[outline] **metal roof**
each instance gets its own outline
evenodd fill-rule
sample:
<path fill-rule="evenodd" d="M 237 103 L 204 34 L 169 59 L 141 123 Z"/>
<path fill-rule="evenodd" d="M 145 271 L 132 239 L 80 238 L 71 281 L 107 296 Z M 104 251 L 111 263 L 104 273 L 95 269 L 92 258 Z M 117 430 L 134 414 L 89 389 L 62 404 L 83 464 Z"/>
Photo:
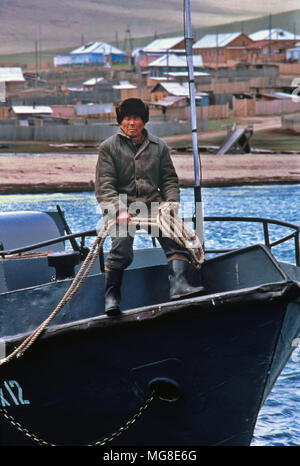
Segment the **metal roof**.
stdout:
<path fill-rule="evenodd" d="M 0 70 L 0 82 L 19 81 L 23 82 L 25 81 L 22 70 L 20 67 L 1 67 Z"/>
<path fill-rule="evenodd" d="M 165 51 L 170 49 L 180 43 L 184 38 L 183 36 L 178 36 L 180 37 L 176 37 L 166 38 L 156 39 L 143 48 L 143 52 L 156 52 Z"/>
<path fill-rule="evenodd" d="M 289 99 L 293 99 L 295 96 L 292 94 L 282 92 L 266 93 L 268 92 L 263 93 L 265 92 L 259 94 L 262 96 L 269 97 L 271 98 L 285 100 Z"/>
<path fill-rule="evenodd" d="M 270 30 L 268 29 L 258 31 L 249 35 L 250 38 L 255 41 L 272 39 L 273 40 L 293 40 L 296 38 L 298 40 L 300 36 L 295 36 L 294 34 L 279 28 L 274 28 L 272 29 L 271 30 L 271 38 L 270 35 Z"/>
<path fill-rule="evenodd" d="M 187 83 L 169 82 L 161 82 L 160 84 L 168 93 L 173 95 L 176 96 L 189 96 L 189 87 Z"/>
<path fill-rule="evenodd" d="M 208 34 L 204 36 L 196 42 L 193 46 L 194 49 L 201 48 L 210 48 L 223 47 L 227 45 L 233 41 L 235 39 L 243 33 L 239 32 L 235 32 L 233 33 L 224 33 Z"/>
<path fill-rule="evenodd" d="M 189 75 L 188 71 L 178 71 L 174 72 L 168 72 L 163 74 L 166 74 L 172 77 L 188 77 Z M 210 76 L 211 74 L 206 72 L 194 71 L 194 73 L 193 73 L 195 77 L 206 76 Z"/>
<path fill-rule="evenodd" d="M 82 83 L 84 85 L 95 85 L 100 82 L 104 80 L 104 77 L 97 77 L 89 79 Z"/>
<path fill-rule="evenodd" d="M 294 95 L 289 93 L 283 92 L 275 92 L 274 94 L 277 98 L 284 99 L 292 99 L 292 101 L 295 97 Z"/>
<path fill-rule="evenodd" d="M 188 83 L 184 82 L 183 83 L 173 82 L 160 82 L 159 84 L 170 94 L 176 96 L 182 96 L 189 97 L 189 87 Z M 200 92 L 196 92 L 195 94 L 195 98 L 203 98 L 200 96 L 205 95 L 209 95 L 206 93 Z"/>
<path fill-rule="evenodd" d="M 53 113 L 53 111 L 51 107 L 47 106 L 29 106 L 24 105 L 26 106 L 12 106 L 12 110 L 17 114 L 49 114 Z"/>
<path fill-rule="evenodd" d="M 168 66 L 173 67 L 187 67 L 187 60 L 185 55 L 167 54 L 160 57 L 153 61 L 147 66 L 151 67 L 153 66 L 158 67 L 164 67 Z M 203 60 L 201 55 L 197 55 L 193 56 L 193 62 L 194 66 L 201 67 L 203 67 Z"/>
<path fill-rule="evenodd" d="M 155 80 L 159 82 L 162 81 L 167 81 L 170 80 L 166 77 L 164 77 L 158 76 L 160 77 L 152 76 L 150 78 L 151 80 Z M 169 72 L 168 74 L 170 74 Z"/>
<path fill-rule="evenodd" d="M 185 96 L 168 96 L 163 99 L 156 101 L 151 101 L 150 103 L 151 105 L 167 107 L 174 105 L 176 103 L 185 99 Z"/>
<path fill-rule="evenodd" d="M 107 55 L 114 54 L 123 55 L 127 55 L 126 53 L 118 48 L 111 45 L 105 42 L 99 41 L 95 41 L 97 42 L 91 42 L 87 44 L 81 46 L 77 48 L 70 52 L 72 54 L 86 54 L 90 53 Z"/>
<path fill-rule="evenodd" d="M 120 89 L 118 90 L 125 89 L 135 89 L 138 87 L 132 84 L 128 81 L 120 81 L 120 84 L 117 85 L 113 85 L 114 90 L 115 89 Z"/>
<path fill-rule="evenodd" d="M 175 67 L 185 67 L 188 65 L 184 56 L 180 56 L 173 54 L 167 54 L 158 58 L 151 62 L 148 66 L 153 67 L 151 66 L 160 67 L 164 67 L 168 66 Z"/>

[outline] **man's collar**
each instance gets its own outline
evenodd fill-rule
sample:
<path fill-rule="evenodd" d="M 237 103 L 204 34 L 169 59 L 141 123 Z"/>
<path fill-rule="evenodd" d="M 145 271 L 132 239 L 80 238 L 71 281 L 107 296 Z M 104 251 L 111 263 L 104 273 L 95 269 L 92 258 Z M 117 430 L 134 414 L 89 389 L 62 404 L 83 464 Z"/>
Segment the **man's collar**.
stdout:
<path fill-rule="evenodd" d="M 126 134 L 123 130 L 119 127 L 117 134 L 130 140 L 131 138 L 127 135 Z"/>

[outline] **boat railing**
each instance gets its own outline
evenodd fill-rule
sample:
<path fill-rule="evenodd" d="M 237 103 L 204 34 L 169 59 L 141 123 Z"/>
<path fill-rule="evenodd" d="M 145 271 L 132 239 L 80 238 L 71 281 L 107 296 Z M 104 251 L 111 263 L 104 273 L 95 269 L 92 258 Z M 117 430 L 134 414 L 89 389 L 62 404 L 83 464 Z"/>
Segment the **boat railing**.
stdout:
<path fill-rule="evenodd" d="M 295 264 L 300 267 L 300 248 L 299 244 L 300 231 L 300 227 L 292 223 L 274 219 L 258 217 L 230 216 L 204 216 L 204 223 L 209 222 L 239 222 L 258 223 L 262 224 L 263 232 L 264 243 L 270 250 L 274 247 L 278 245 L 286 242 L 292 239 L 294 240 Z M 276 225 L 294 230 L 289 234 L 279 238 L 274 241 L 270 241 L 269 225 Z M 212 253 L 216 254 L 230 252 L 236 249 L 205 249 L 206 254 Z M 186 222 L 193 222 L 194 226 L 196 221 L 195 217 L 187 217 L 183 220 Z"/>
<path fill-rule="evenodd" d="M 208 222 L 238 222 L 261 223 L 263 228 L 264 242 L 265 244 L 270 250 L 276 246 L 292 239 L 294 240 L 295 258 L 296 265 L 300 267 L 300 251 L 299 247 L 300 227 L 294 224 L 287 222 L 268 218 L 254 217 L 221 216 L 220 216 L 208 216 L 204 218 L 204 224 Z M 73 239 L 77 238 L 81 239 L 80 250 L 86 253 L 87 249 L 84 244 L 86 236 L 87 237 L 97 236 L 97 232 L 95 229 L 76 233 L 68 234 L 45 241 L 14 249 L 8 250 L 0 250 L 0 255 L 3 259 L 5 256 L 16 255 L 42 248 L 50 245 L 69 240 L 73 247 Z M 276 225 L 294 230 L 292 232 L 274 241 L 270 241 L 269 225 Z M 216 254 L 230 252 L 237 249 L 205 249 L 205 253 L 209 254 L 212 253 Z M 191 222 L 196 225 L 195 217 L 186 217 L 183 219 L 186 223 Z M 142 231 L 137 232 L 142 234 Z M 155 246 L 155 241 L 152 242 Z M 103 250 L 101 255 L 103 256 Z M 101 261 L 103 263 L 103 257 Z"/>

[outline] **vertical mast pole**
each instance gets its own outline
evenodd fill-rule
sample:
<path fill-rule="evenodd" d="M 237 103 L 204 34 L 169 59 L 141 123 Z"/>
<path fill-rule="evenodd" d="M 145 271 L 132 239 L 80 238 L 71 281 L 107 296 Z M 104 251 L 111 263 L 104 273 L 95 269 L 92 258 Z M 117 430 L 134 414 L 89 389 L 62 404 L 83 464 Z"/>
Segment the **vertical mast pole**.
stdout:
<path fill-rule="evenodd" d="M 192 47 L 193 43 L 191 21 L 190 0 L 184 0 L 185 8 L 186 32 L 185 42 L 186 46 L 186 52 L 188 68 L 189 80 L 190 107 L 191 111 L 192 138 L 193 146 L 194 168 L 194 177 L 195 181 L 194 190 L 195 212 L 196 221 L 195 230 L 202 243 L 204 242 L 203 225 L 202 198 L 200 176 L 200 163 L 198 150 L 197 129 L 196 107 L 195 102 L 195 90 L 194 77 L 193 60 Z"/>

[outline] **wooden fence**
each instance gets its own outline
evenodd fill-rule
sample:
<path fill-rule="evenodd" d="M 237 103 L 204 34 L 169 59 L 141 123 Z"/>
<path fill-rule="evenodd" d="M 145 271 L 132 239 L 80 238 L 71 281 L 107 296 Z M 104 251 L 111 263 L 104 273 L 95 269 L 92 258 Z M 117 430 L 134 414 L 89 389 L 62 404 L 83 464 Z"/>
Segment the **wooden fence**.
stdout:
<path fill-rule="evenodd" d="M 255 116 L 256 115 L 255 100 L 253 99 L 238 99 L 234 97 L 233 98 L 233 107 L 234 115 L 241 117 Z"/>
<path fill-rule="evenodd" d="M 196 107 L 196 111 L 197 117 L 199 120 L 222 119 L 228 118 L 229 112 L 229 104 L 227 103 L 223 105 L 215 105 L 199 107 Z"/>
<path fill-rule="evenodd" d="M 284 100 L 264 101 L 260 101 L 256 102 L 255 107 L 256 115 L 267 115 L 280 114 L 291 113 L 295 112 L 300 111 L 300 102 L 294 102 L 290 99 L 288 100 Z"/>
<path fill-rule="evenodd" d="M 206 92 L 210 91 L 216 94 L 228 93 L 235 94 L 249 92 L 249 88 L 254 87 L 264 87 L 270 85 L 270 77 L 252 77 L 247 79 L 241 80 L 236 80 L 225 78 L 212 79 L 211 83 L 199 84 L 196 89 Z"/>
<path fill-rule="evenodd" d="M 163 114 L 161 109 L 150 108 L 150 121 L 152 117 L 155 121 L 160 118 L 163 120 L 171 120 L 178 121 L 182 120 L 189 121 L 191 118 L 191 112 L 189 106 L 184 106 L 172 107 L 172 106 L 167 108 L 165 114 Z M 229 105 L 227 102 L 226 104 L 218 105 L 202 106 L 196 107 L 196 114 L 197 120 L 223 119 L 228 118 L 229 114 Z"/>
<path fill-rule="evenodd" d="M 300 64 L 298 63 L 279 63 L 279 68 L 280 74 L 300 76 Z"/>
<path fill-rule="evenodd" d="M 289 113 L 300 112 L 300 102 L 294 102 L 290 99 L 286 100 L 260 101 L 256 101 L 253 99 L 239 99 L 233 98 L 233 110 L 235 116 L 244 117 L 250 116 L 269 115 L 277 115 Z"/>

